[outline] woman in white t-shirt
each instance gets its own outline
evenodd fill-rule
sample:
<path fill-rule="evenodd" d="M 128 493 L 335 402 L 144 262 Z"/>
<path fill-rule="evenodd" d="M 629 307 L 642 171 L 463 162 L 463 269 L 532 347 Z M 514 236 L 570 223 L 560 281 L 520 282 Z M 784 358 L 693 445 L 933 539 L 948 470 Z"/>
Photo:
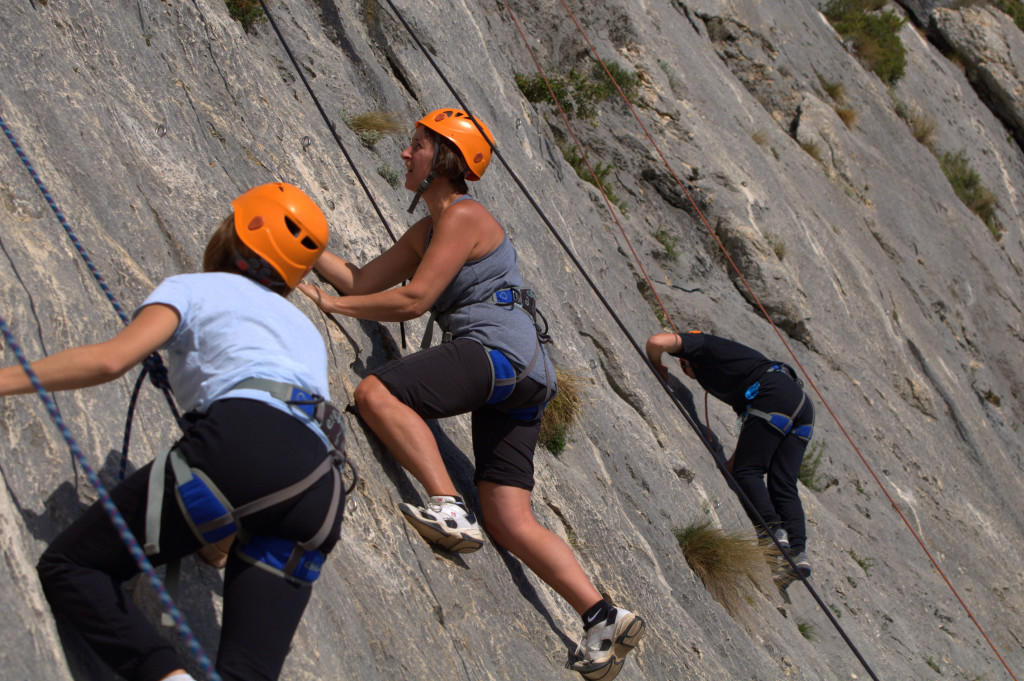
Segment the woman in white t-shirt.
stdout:
<path fill-rule="evenodd" d="M 331 551 L 340 534 L 336 471 L 324 465 L 330 446 L 323 432 L 304 410 L 262 386 L 238 387 L 241 380 L 259 378 L 267 385 L 296 386 L 308 394 L 328 397 L 326 348 L 316 327 L 286 299 L 328 244 L 328 223 L 312 199 L 291 184 L 275 183 L 253 188 L 232 202 L 233 212 L 213 234 L 204 252 L 203 272 L 170 277 L 158 286 L 135 312 L 132 322 L 109 341 L 70 349 L 34 362 L 33 369 L 48 390 L 76 389 L 115 380 L 161 347 L 166 351 L 169 381 L 185 414 L 185 432 L 174 448 L 191 469 L 201 471 L 235 509 L 309 477 L 313 483 L 302 491 L 237 521 L 250 537 L 293 545 L 315 541 L 321 554 Z M 107 664 L 129 680 L 190 679 L 171 643 L 159 635 L 121 586 L 139 569 L 98 502 L 53 541 L 38 562 L 39 576 L 53 612 L 71 623 Z M 218 542 L 226 557 L 222 630 L 216 667 L 223 679 L 276 679 L 310 595 L 309 579 L 283 578 L 252 552 L 256 543 L 239 544 L 231 534 Z M 201 550 L 213 562 L 219 550 L 196 537 L 175 495 L 175 476 L 165 458 L 166 476 L 159 511 L 159 550 L 149 558 L 157 566 Z M 113 499 L 136 538 L 145 535 L 151 462 L 112 491 Z M 0 396 L 33 391 L 29 379 L 20 367 L 0 368 Z"/>

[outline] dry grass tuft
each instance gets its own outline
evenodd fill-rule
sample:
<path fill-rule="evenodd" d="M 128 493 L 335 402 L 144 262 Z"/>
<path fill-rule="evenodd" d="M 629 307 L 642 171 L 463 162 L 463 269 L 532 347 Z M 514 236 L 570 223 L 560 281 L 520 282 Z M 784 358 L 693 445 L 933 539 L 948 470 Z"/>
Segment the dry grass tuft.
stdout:
<path fill-rule="evenodd" d="M 857 118 L 857 113 L 852 107 L 840 107 L 835 109 L 837 114 L 840 119 L 848 129 L 852 129 L 856 122 Z"/>
<path fill-rule="evenodd" d="M 748 530 L 730 531 L 712 526 L 711 520 L 707 518 L 691 523 L 674 531 L 685 559 L 712 597 L 732 616 L 736 617 L 745 613 L 753 602 L 753 588 L 768 593 L 773 589 L 770 572 L 766 567 L 774 561 L 774 545 L 759 544 Z"/>
<path fill-rule="evenodd" d="M 345 116 L 345 122 L 348 127 L 355 132 L 364 146 L 371 147 L 385 135 L 393 135 L 405 130 L 405 126 L 399 123 L 395 115 L 389 112 L 379 111 L 369 111 L 359 114 Z"/>
<path fill-rule="evenodd" d="M 809 155 L 814 159 L 820 163 L 823 159 L 823 155 L 820 146 L 815 142 L 812 141 L 800 143 L 800 147 Z"/>
<path fill-rule="evenodd" d="M 582 409 L 584 379 L 582 375 L 573 371 L 556 367 L 558 390 L 554 398 L 548 403 L 541 420 L 539 440 L 553 455 L 558 456 L 564 449 L 567 443 L 568 430 L 578 419 Z"/>

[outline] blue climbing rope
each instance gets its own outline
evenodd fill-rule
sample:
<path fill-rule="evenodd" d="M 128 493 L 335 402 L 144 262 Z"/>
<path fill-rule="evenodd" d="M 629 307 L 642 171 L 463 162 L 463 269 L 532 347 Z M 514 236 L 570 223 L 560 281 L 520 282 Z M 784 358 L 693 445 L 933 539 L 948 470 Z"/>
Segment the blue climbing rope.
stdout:
<path fill-rule="evenodd" d="M 37 186 L 83 260 L 119 316 L 125 325 L 131 321 L 101 275 L 63 214 L 10 129 L 0 114 L 0 126 Z M 123 444 L 121 468 L 122 479 L 127 468 L 128 446 L 134 409 L 143 378 L 148 372 L 154 385 L 162 390 L 175 419 L 180 427 L 182 420 L 173 399 L 169 384 L 166 378 L 166 369 L 159 354 L 153 353 L 145 362 L 131 399 Z"/>
<path fill-rule="evenodd" d="M 100 496 L 100 502 L 110 518 L 116 530 L 142 572 L 148 577 L 164 608 L 168 612 L 209 681 L 220 681 L 220 677 L 207 656 L 148 559 L 98 476 L 90 465 L 64 422 L 59 410 L 48 392 L 42 385 L 21 348 L 12 335 L 4 318 L 0 314 L 0 331 L 21 365 L 86 476 Z"/>
<path fill-rule="evenodd" d="M 129 319 L 121 306 L 98 271 L 64 216 L 19 144 L 13 135 L 2 116 L 0 114 L 0 126 L 28 171 L 80 255 L 121 318 L 125 324 L 129 324 Z"/>

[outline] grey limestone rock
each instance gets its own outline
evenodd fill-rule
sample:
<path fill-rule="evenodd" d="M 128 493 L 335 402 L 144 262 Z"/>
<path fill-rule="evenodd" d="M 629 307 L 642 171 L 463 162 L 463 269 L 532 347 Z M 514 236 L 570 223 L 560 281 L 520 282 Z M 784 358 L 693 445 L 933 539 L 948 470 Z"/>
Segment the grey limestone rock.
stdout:
<path fill-rule="evenodd" d="M 1024 670 L 1024 528 L 1021 427 L 1024 422 L 1024 246 L 1017 27 L 990 9 L 901 2 L 919 17 L 933 17 L 966 58 L 966 74 L 909 24 L 899 34 L 908 56 L 906 75 L 890 89 L 857 61 L 823 17 L 817 0 L 666 0 L 569 3 L 600 57 L 638 75 L 636 115 L 617 99 L 600 100 L 594 121 L 570 121 L 582 146 L 621 202 L 613 213 L 558 149 L 572 141 L 556 110 L 523 97 L 514 75 L 536 73 L 531 53 L 552 74 L 590 73 L 595 57 L 560 3 L 514 0 L 505 2 L 422 0 L 397 7 L 439 68 L 494 133 L 501 156 L 471 190 L 506 226 L 553 330 L 556 361 L 581 375 L 586 409 L 559 457 L 538 448 L 534 510 L 541 522 L 568 541 L 601 592 L 646 617 L 650 631 L 618 676 L 620 680 L 738 679 L 826 681 L 870 677 L 830 622 L 832 615 L 880 679 L 1002 679 L 1008 674 L 910 532 L 916 532 L 1012 670 Z M 332 229 L 331 248 L 360 262 L 377 255 L 410 223 L 407 192 L 388 183 L 406 141 L 400 134 L 365 146 L 343 120 L 366 111 L 388 111 L 408 126 L 425 112 L 456 101 L 388 3 L 286 0 L 267 4 L 384 219 L 380 219 L 267 22 L 243 30 L 222 1 L 7 0 L 0 15 L 0 111 L 111 289 L 129 313 L 164 276 L 199 268 L 202 245 L 240 190 L 275 178 L 300 185 L 324 207 Z M 348 415 L 350 449 L 364 477 L 284 668 L 282 679 L 574 679 L 563 663 L 581 632 L 577 614 L 518 561 L 491 543 L 468 557 L 431 550 L 403 520 L 395 505 L 422 493 L 360 422 Z M 741 507 L 707 451 L 634 349 L 662 326 L 651 305 L 654 290 L 676 326 L 734 337 L 803 368 L 816 405 L 821 492 L 803 486 L 814 586 L 826 609 L 795 584 L 789 606 L 772 593 L 753 591 L 744 614 L 732 616 L 712 598 L 681 555 L 673 530 L 701 518 L 752 534 Z M 34 396 L 0 399 L 1 679 L 113 679 L 48 610 L 31 567 L 42 549 L 97 496 L 69 462 L 67 447 Z M 9 144 L 0 140 L 0 312 L 31 358 L 108 337 L 122 325 Z M 424 320 L 400 326 L 326 317 L 295 295 L 328 342 L 333 400 L 344 407 L 366 371 L 413 348 Z M 65 419 L 105 484 L 114 485 L 132 378 L 56 398 Z M 217 651 L 220 576 L 187 561 L 180 603 L 207 652 Z M 957 197 L 936 156 L 960 151 L 997 202 L 998 239 Z M 135 420 L 130 463 L 140 467 L 177 436 L 162 396 L 146 387 Z M 435 431 L 459 488 L 474 502 L 469 420 L 457 417 L 436 423 Z M 711 401 L 706 415 L 728 451 L 734 442 L 732 410 Z M 137 581 L 130 594 L 159 620 L 152 587 Z M 567 253 L 519 188 L 518 178 L 567 246 Z M 616 322 L 588 286 L 584 271 L 617 315 Z M 0 362 L 16 361 L 5 342 Z M 702 394 L 691 401 L 703 421 Z M 931 130 L 915 137 L 914 120 Z"/>

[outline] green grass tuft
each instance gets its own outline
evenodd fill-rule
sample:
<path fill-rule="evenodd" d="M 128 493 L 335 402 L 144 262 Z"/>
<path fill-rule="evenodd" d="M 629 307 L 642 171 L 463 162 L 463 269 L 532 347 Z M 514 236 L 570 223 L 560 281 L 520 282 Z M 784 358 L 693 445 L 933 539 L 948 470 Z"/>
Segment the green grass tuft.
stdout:
<path fill-rule="evenodd" d="M 806 621 L 798 620 L 797 623 L 798 630 L 802 637 L 809 641 L 815 641 L 818 637 L 817 627 L 813 624 Z"/>
<path fill-rule="evenodd" d="M 606 164 L 599 162 L 592 166 L 593 172 L 588 169 L 587 165 L 575 146 L 568 145 L 560 147 L 564 158 L 573 168 L 580 178 L 598 188 L 613 205 L 617 206 L 622 214 L 626 216 L 626 205 L 615 193 L 607 179 L 608 176 L 613 168 L 611 164 Z"/>
<path fill-rule="evenodd" d="M 344 122 L 358 137 L 363 146 L 370 148 L 385 135 L 391 135 L 401 132 L 404 128 L 391 113 L 379 111 L 369 111 L 360 114 L 350 115 L 344 113 Z"/>
<path fill-rule="evenodd" d="M 819 470 L 827 444 L 826 440 L 823 438 L 811 442 L 806 451 L 800 467 L 799 476 L 799 480 L 809 489 L 816 492 L 821 492 L 823 488 L 820 481 Z"/>
<path fill-rule="evenodd" d="M 679 257 L 680 252 L 677 248 L 679 239 L 663 228 L 661 228 L 651 234 L 663 247 L 667 258 L 674 260 Z"/>
<path fill-rule="evenodd" d="M 995 214 L 997 203 L 995 196 L 986 188 L 982 185 L 980 177 L 970 165 L 963 150 L 954 154 L 947 151 L 938 157 L 940 165 L 956 194 L 967 207 L 987 224 L 991 232 L 995 223 Z"/>
<path fill-rule="evenodd" d="M 255 24 L 268 21 L 258 0 L 226 0 L 226 4 L 231 18 L 241 23 L 243 30 L 248 33 Z"/>

